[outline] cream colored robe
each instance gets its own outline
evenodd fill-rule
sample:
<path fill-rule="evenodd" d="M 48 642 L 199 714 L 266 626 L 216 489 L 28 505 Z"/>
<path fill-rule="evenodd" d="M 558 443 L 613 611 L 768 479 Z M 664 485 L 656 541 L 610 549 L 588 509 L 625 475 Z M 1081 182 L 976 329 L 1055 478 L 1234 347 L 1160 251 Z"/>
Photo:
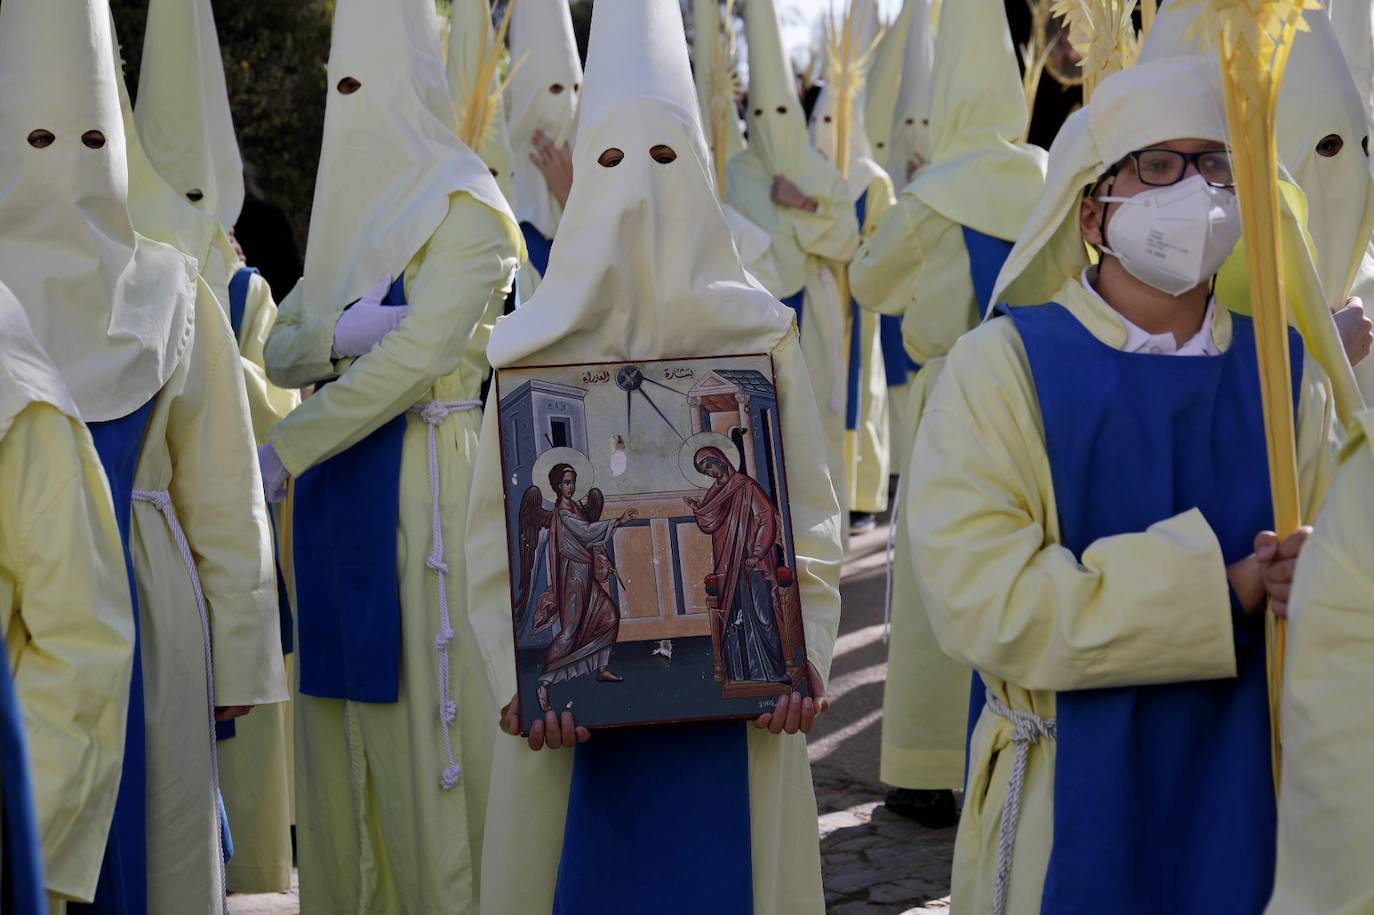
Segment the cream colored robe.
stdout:
<path fill-rule="evenodd" d="M 497 733 L 482 878 L 484 915 L 521 915 L 551 911 L 561 852 L 573 757 L 567 750 L 530 751 L 524 739 Z M 804 361 L 796 336 L 789 331 L 772 351 L 782 419 L 797 564 L 808 658 L 826 680 L 839 621 L 840 517 L 825 466 L 818 460 L 820 427 Z M 749 780 L 755 912 L 759 915 L 803 915 L 824 912 L 816 810 L 804 736 L 773 735 L 748 725 Z M 516 693 L 505 517 L 496 416 L 492 410 L 485 420 L 467 528 L 471 626 L 482 647 L 491 694 L 499 699 L 488 711 L 494 727 L 500 706 Z"/>
<path fill-rule="evenodd" d="M 845 432 L 846 469 L 849 511 L 876 513 L 887 510 L 889 482 L 892 466 L 888 402 L 889 394 L 879 334 L 880 314 L 863 308 L 859 310 L 860 332 L 859 408 L 857 428 Z M 862 239 L 874 236 L 894 202 L 891 181 L 883 176 L 874 179 L 861 192 L 867 194 L 864 224 L 860 227 Z M 846 351 L 848 356 L 849 329 L 852 322 L 850 311 L 846 309 Z"/>
<path fill-rule="evenodd" d="M 408 415 L 401 462 L 397 559 L 401 593 L 401 678 L 398 703 L 374 704 L 297 695 L 295 715 L 298 856 L 303 914 L 474 912 L 489 767 L 496 724 L 484 664 L 475 642 L 463 631 L 464 523 L 481 413 L 471 410 L 450 415 L 436 430 L 449 610 L 457 634 L 450 647 L 450 688 L 459 708 L 451 741 L 464 773 L 458 785 L 448 791 L 439 786 L 445 759 L 437 705 L 438 586 L 436 573 L 425 566 L 433 543 L 426 424 L 415 414 Z M 405 269 L 408 316 L 365 357 L 340 362 L 341 377 L 318 391 L 271 431 L 270 440 L 293 477 L 350 447 L 411 406 L 434 400 L 475 400 L 488 367 L 483 351 L 515 276 L 521 243 L 516 226 L 465 192 L 452 194 L 447 216 Z M 270 364 L 290 364 L 300 324 L 285 299 L 268 347 Z"/>
<path fill-rule="evenodd" d="M 847 303 L 841 302 L 835 276 L 853 256 L 859 241 L 857 221 L 849 192 L 837 174 L 829 193 L 812 195 L 817 202 L 816 213 L 776 205 L 769 199 L 773 177 L 759 170 L 757 159 L 744 153 L 729 162 L 727 203 L 772 235 L 775 264 L 783 284 L 793 283 L 792 288 L 771 291 L 781 298 L 804 288 L 801 329 L 801 344 L 818 408 L 830 475 L 840 501 L 841 516 L 848 518 L 849 489 L 846 476 L 844 404 L 848 358 Z"/>
<path fill-rule="evenodd" d="M 1010 318 L 998 318 L 965 335 L 950 352 L 939 384 L 930 397 L 915 444 L 903 506 L 922 593 L 940 647 L 980 672 L 988 691 L 1013 709 L 1053 718 L 1057 691 L 1227 678 L 1235 675 L 1234 637 L 1225 566 L 1216 536 L 1198 511 L 1190 510 L 1135 533 L 1100 539 L 1077 557 L 1059 545 L 1058 518 L 1038 402 L 1024 348 Z M 955 849 L 951 911 L 957 914 L 991 911 L 1002 805 L 1012 772 L 1011 724 L 984 709 L 972 736 L 967 791 Z M 1051 848 L 1056 743 L 1046 739 L 1030 746 L 1006 912 L 1037 912 Z M 1305 360 L 1297 426 L 1300 492 L 1306 516 L 1320 505 L 1334 472 L 1334 407 L 1324 373 L 1309 359 Z M 1084 290 L 1075 277 L 1056 296 L 1100 341 L 1120 349 L 1126 330 L 1110 308 Z M 1217 308 L 1212 327 L 1216 345 L 1224 351 L 1231 343 L 1231 314 Z"/>
<path fill-rule="evenodd" d="M 192 343 L 168 382 L 154 399 L 134 480 L 135 490 L 167 491 L 194 556 L 205 596 L 214 656 L 215 704 L 265 706 L 288 698 L 280 650 L 276 588 L 269 527 L 253 443 L 241 362 L 222 309 L 203 281 L 199 281 Z M 165 520 L 152 503 L 134 503 L 130 546 L 138 588 L 146 714 L 149 912 L 219 914 L 222 888 L 218 843 L 218 810 L 210 774 L 211 733 L 206 702 L 202 629 L 186 564 Z"/>
<path fill-rule="evenodd" d="M 90 901 L 95 892 L 115 803 L 123 757 L 134 638 L 134 623 L 122 548 L 104 472 L 86 427 L 49 403 L 31 402 L 0 436 L 0 615 L 6 653 L 24 720 L 46 887 L 54 909 L 64 900 Z M 0 366 L 0 386 L 7 382 Z"/>
<path fill-rule="evenodd" d="M 1267 911 L 1272 915 L 1302 912 L 1353 915 L 1374 911 L 1374 794 L 1368 786 L 1369 763 L 1374 757 L 1374 707 L 1370 700 L 1370 680 L 1374 670 L 1374 440 L 1374 411 L 1360 415 L 1361 431 L 1346 448 L 1343 466 L 1299 560 L 1291 602 L 1282 711 L 1283 757 L 1275 889 Z"/>
<path fill-rule="evenodd" d="M 229 891 L 237 893 L 287 892 L 291 887 L 292 851 L 290 828 L 294 820 L 291 769 L 292 704 L 278 703 L 236 721 L 234 737 L 218 743 L 220 784 L 236 852 L 225 868 Z M 236 329 L 255 443 L 265 443 L 269 429 L 300 403 L 297 391 L 274 386 L 265 375 L 264 347 L 278 310 L 269 287 L 261 275 L 253 274 L 250 279 L 240 326 Z M 221 236 L 211 250 L 206 279 L 229 314 L 228 283 L 243 264 Z M 290 514 L 283 506 L 277 509 L 278 550 Z M 289 558 L 281 564 L 289 575 Z"/>
<path fill-rule="evenodd" d="M 884 315 L 903 315 L 902 330 L 906 352 L 923 367 L 910 383 L 893 452 L 909 456 L 927 398 L 955 341 L 978 322 L 978 310 L 962 228 L 934 211 L 910 193 L 902 193 L 873 236 L 864 240 L 850 268 L 852 292 L 862 307 Z M 964 754 L 971 675 L 967 667 L 952 660 L 935 641 L 916 580 L 903 506 L 898 508 L 891 576 L 891 627 L 887 677 L 884 686 L 880 777 L 885 784 L 911 789 L 954 789 L 963 786 Z M 909 460 L 893 464 L 905 478 Z"/>

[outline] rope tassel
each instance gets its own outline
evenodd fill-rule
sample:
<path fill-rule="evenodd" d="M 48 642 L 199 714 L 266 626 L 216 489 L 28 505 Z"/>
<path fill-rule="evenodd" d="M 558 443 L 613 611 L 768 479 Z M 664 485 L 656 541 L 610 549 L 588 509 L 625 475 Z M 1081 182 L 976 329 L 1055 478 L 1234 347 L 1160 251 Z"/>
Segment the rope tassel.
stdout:
<path fill-rule="evenodd" d="M 440 479 L 438 462 L 437 429 L 453 413 L 482 408 L 481 400 L 449 402 L 434 400 L 411 408 L 427 426 L 427 433 L 429 485 L 432 505 L 432 550 L 426 561 L 426 567 L 435 573 L 438 579 L 438 633 L 434 641 L 437 658 L 437 679 L 438 707 L 446 764 L 439 779 L 443 790 L 452 789 L 462 777 L 462 769 L 454 754 L 451 732 L 457 713 L 457 704 L 450 696 L 450 665 L 449 648 L 454 636 L 449 609 L 447 582 L 449 569 L 444 560 L 443 522 L 440 501 Z"/>

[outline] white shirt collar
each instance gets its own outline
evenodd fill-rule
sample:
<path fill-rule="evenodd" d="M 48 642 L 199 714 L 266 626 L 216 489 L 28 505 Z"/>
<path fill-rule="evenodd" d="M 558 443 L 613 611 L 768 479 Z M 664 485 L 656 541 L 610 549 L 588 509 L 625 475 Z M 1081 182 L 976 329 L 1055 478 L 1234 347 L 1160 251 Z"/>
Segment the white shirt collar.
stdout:
<path fill-rule="evenodd" d="M 1136 325 L 1119 312 L 1112 310 L 1125 329 L 1127 336 L 1125 343 L 1121 348 L 1123 352 L 1160 355 L 1197 356 L 1215 356 L 1221 354 L 1214 340 L 1212 329 L 1215 299 L 1210 297 L 1199 331 L 1180 347 L 1172 333 L 1152 334 Z M 1106 304 L 1089 281 L 1089 268 L 1085 268 L 1080 277 L 1081 284 L 1089 294 Z"/>

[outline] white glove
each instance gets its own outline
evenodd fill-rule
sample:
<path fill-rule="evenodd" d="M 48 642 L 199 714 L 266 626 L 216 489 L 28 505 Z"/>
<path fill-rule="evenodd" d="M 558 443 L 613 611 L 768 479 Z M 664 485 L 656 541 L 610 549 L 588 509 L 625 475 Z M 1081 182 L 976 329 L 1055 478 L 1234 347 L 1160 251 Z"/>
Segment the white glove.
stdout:
<path fill-rule="evenodd" d="M 407 313 L 407 307 L 389 307 L 381 304 L 392 285 L 392 278 L 389 274 L 381 283 L 344 311 L 336 323 L 333 338 L 334 357 L 353 357 L 365 355 L 389 332 L 397 326 Z"/>
<path fill-rule="evenodd" d="M 285 499 L 290 476 L 273 447 L 270 443 L 265 443 L 257 450 L 264 494 L 267 503 L 274 504 L 281 502 Z"/>

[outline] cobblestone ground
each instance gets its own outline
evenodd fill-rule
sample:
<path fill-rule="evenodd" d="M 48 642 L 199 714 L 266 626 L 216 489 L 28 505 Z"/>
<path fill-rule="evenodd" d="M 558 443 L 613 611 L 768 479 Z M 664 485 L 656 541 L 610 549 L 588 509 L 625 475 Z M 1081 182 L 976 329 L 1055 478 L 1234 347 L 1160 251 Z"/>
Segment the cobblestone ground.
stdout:
<path fill-rule="evenodd" d="M 833 915 L 937 915 L 947 913 L 954 830 L 930 830 L 885 811 L 878 771 L 882 685 L 886 677 L 886 646 L 882 641 L 887 526 L 880 525 L 877 530 L 852 540 L 842 582 L 843 620 L 835 651 L 830 687 L 835 706 L 818 724 L 809 746 L 818 803 L 826 910 Z M 295 888 L 291 893 L 230 897 L 230 915 L 294 915 L 300 908 Z"/>

